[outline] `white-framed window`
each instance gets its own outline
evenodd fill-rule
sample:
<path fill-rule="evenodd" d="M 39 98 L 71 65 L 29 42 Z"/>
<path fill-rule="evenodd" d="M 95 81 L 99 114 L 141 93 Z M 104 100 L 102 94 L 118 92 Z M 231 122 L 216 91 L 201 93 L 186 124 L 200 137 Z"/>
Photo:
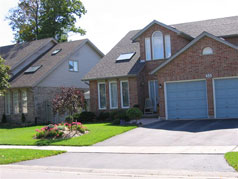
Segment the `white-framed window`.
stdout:
<path fill-rule="evenodd" d="M 202 52 L 202 55 L 209 55 L 213 54 L 213 49 L 210 47 L 205 47 Z"/>
<path fill-rule="evenodd" d="M 26 113 L 24 114 L 28 113 L 27 100 L 27 91 L 26 90 L 22 90 L 21 96 L 22 98 L 22 113 Z"/>
<path fill-rule="evenodd" d="M 165 50 L 166 58 L 172 57 L 171 56 L 171 44 L 170 35 L 165 35 Z"/>
<path fill-rule="evenodd" d="M 69 71 L 74 72 L 78 72 L 78 61 L 76 61 L 70 60 L 69 63 Z"/>
<path fill-rule="evenodd" d="M 11 113 L 11 94 L 9 91 L 5 93 L 5 114 L 8 115 Z"/>
<path fill-rule="evenodd" d="M 124 81 L 120 81 L 120 85 L 121 97 L 121 107 L 124 108 L 128 108 L 130 107 L 129 92 L 129 85 L 128 80 L 122 80 Z"/>
<path fill-rule="evenodd" d="M 150 38 L 145 38 L 145 47 L 146 57 L 146 61 L 150 61 L 151 59 L 151 42 Z"/>
<path fill-rule="evenodd" d="M 118 107 L 118 94 L 117 85 L 117 81 L 112 81 L 110 82 L 109 83 L 109 90 L 110 104 L 110 108 L 113 109 L 117 109 Z"/>
<path fill-rule="evenodd" d="M 18 91 L 14 90 L 16 91 L 13 91 L 13 112 L 14 114 L 18 114 L 19 112 L 19 95 Z"/>
<path fill-rule="evenodd" d="M 152 42 L 153 58 L 154 60 L 159 59 L 164 59 L 164 51 L 163 36 L 162 32 L 158 31 L 157 31 L 153 33 L 152 36 Z"/>
<path fill-rule="evenodd" d="M 106 83 L 104 82 L 98 82 L 98 103 L 99 109 L 106 109 Z"/>

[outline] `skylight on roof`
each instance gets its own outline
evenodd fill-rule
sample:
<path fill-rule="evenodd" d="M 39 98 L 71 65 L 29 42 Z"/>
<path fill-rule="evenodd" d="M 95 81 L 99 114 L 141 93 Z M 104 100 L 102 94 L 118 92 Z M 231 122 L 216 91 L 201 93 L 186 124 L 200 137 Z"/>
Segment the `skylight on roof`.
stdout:
<path fill-rule="evenodd" d="M 57 49 L 53 51 L 51 55 L 55 55 L 61 51 L 63 49 Z"/>
<path fill-rule="evenodd" d="M 39 66 L 33 66 L 28 68 L 24 73 L 34 73 L 43 66 L 41 65 Z"/>
<path fill-rule="evenodd" d="M 130 52 L 132 53 L 128 53 L 120 54 L 120 55 L 116 60 L 116 61 L 120 61 L 129 60 L 135 55 L 135 52 Z"/>

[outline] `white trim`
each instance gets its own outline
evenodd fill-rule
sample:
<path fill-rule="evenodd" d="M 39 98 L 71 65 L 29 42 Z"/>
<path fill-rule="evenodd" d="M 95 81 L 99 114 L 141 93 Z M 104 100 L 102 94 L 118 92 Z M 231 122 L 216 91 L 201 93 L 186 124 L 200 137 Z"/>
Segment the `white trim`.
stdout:
<path fill-rule="evenodd" d="M 126 109 L 130 108 L 130 94 L 129 85 L 129 81 L 127 80 L 121 80 L 120 83 L 120 88 L 121 102 L 121 108 Z M 128 102 L 129 106 L 124 106 L 123 99 L 122 88 L 122 84 L 123 82 L 127 82 L 128 84 Z"/>
<path fill-rule="evenodd" d="M 214 118 L 216 118 L 216 99 L 215 86 L 215 80 L 213 77 L 212 81 L 213 91 L 213 101 L 214 105 L 213 103 L 214 111 Z"/>
<path fill-rule="evenodd" d="M 116 84 L 116 88 L 117 86 L 117 81 L 109 81 L 109 99 L 110 105 L 110 109 L 118 109 L 118 89 L 117 92 L 117 106 L 116 107 L 112 107 L 112 103 L 111 92 L 111 84 L 114 83 Z"/>
<path fill-rule="evenodd" d="M 98 82 L 98 109 L 101 110 L 106 110 L 107 106 L 107 102 L 106 100 L 106 104 L 104 108 L 101 108 L 100 103 L 100 84 L 104 84 L 105 86 L 105 96 L 106 94 L 106 82 Z"/>
<path fill-rule="evenodd" d="M 216 93 L 215 84 L 215 80 L 224 79 L 233 79 L 238 78 L 238 76 L 232 76 L 228 77 L 217 77 L 212 79 L 213 91 L 213 99 L 214 105 L 213 103 L 214 111 L 214 118 L 217 118 L 216 103 Z"/>
<path fill-rule="evenodd" d="M 168 106 L 167 101 L 167 85 L 166 87 L 167 83 L 165 81 L 164 84 L 164 88 L 165 102 L 165 119 L 168 120 L 168 107 L 167 104 Z"/>
<path fill-rule="evenodd" d="M 205 82 L 206 88 L 206 93 L 207 109 L 207 119 L 209 119 L 209 110 L 208 101 L 208 97 L 207 92 L 208 94 L 207 87 L 207 80 L 205 79 L 194 79 L 192 80 L 188 80 L 172 81 L 168 81 L 164 82 L 164 87 L 165 103 L 165 117 L 167 121 L 168 119 L 168 108 L 167 104 L 168 106 L 167 101 L 167 86 L 166 88 L 167 83 L 173 83 L 188 82 L 192 82 L 201 81 L 205 81 L 206 83 Z"/>

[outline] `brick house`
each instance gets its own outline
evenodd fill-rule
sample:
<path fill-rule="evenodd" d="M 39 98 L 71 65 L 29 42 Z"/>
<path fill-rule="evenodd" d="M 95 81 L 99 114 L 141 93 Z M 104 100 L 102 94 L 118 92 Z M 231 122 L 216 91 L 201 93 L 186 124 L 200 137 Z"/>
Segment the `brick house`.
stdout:
<path fill-rule="evenodd" d="M 81 81 L 82 77 L 94 66 L 95 66 L 104 55 L 94 44 L 87 39 L 69 42 L 57 43 L 52 37 L 47 39 L 37 40 L 30 42 L 24 42 L 24 43 L 0 47 L 0 54 L 6 61 L 5 63 L 11 67 L 11 75 L 10 84 L 11 86 L 3 96 L 0 96 L 0 118 L 4 114 L 6 114 L 8 122 L 19 123 L 21 122 L 21 116 L 23 112 L 26 117 L 26 121 L 29 123 L 34 123 L 36 118 L 38 123 L 45 123 L 54 120 L 51 103 L 52 99 L 56 93 L 60 91 L 61 87 L 73 87 L 88 91 L 89 85 Z"/>
<path fill-rule="evenodd" d="M 142 29 L 130 32 L 99 62 L 83 79 L 90 82 L 91 108 L 94 111 L 109 110 L 134 107 L 134 105 L 138 105 L 143 111 L 146 99 L 150 99 L 153 105 L 154 113 L 157 113 L 161 119 L 196 119 L 219 118 L 238 118 L 238 16 L 230 17 L 201 21 L 171 25 L 164 24 L 155 20 Z"/>

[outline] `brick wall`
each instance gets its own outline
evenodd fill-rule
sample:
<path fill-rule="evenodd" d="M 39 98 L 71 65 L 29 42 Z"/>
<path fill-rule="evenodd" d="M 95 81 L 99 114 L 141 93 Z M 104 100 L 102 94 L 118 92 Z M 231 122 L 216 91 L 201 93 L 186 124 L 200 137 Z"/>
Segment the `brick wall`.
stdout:
<path fill-rule="evenodd" d="M 141 60 L 143 60 L 146 58 L 145 51 L 145 38 L 152 37 L 152 34 L 156 31 L 160 31 L 165 35 L 170 35 L 171 43 L 171 51 L 172 55 L 174 54 L 181 49 L 190 42 L 186 39 L 178 35 L 174 32 L 156 24 L 155 24 L 142 34 L 137 40 L 140 44 L 140 50 Z M 166 60 L 154 60 L 150 61 L 146 61 L 145 64 L 144 68 L 140 74 L 139 73 L 138 82 L 138 89 L 139 99 L 139 103 L 142 110 L 144 107 L 145 99 L 149 97 L 148 86 L 148 81 L 151 80 L 155 80 L 157 79 L 157 75 L 150 75 L 149 73 L 154 70 L 154 69 L 165 61 Z M 152 54 L 152 38 L 151 40 L 151 56 Z"/>
<path fill-rule="evenodd" d="M 207 82 L 207 92 L 208 100 L 209 114 L 212 118 L 214 114 L 213 100 L 212 79 L 210 78 L 207 79 L 206 78 L 206 74 L 212 74 L 212 78 L 223 77 L 238 76 L 238 51 L 234 49 L 212 39 L 207 37 L 205 37 L 199 41 L 163 68 L 158 71 L 157 75 L 159 83 L 164 87 L 164 82 L 169 81 L 189 80 L 196 79 L 205 79 Z M 160 102 L 160 113 L 161 117 L 165 117 L 165 109 L 164 88 L 159 90 Z M 202 55 L 202 49 L 209 46 L 213 48 L 214 55 Z"/>
<path fill-rule="evenodd" d="M 118 100 L 118 109 L 121 109 L 121 100 L 120 85 L 120 81 L 123 80 L 128 80 L 129 84 L 129 93 L 130 103 L 130 107 L 132 107 L 136 104 L 139 104 L 138 97 L 138 83 L 137 78 L 124 78 L 122 79 L 114 79 L 104 80 L 102 81 L 106 83 L 106 102 L 107 102 L 106 106 L 106 111 L 108 111 L 110 110 L 109 91 L 109 82 L 112 81 L 117 81 Z M 98 81 L 94 80 L 90 81 L 90 110 L 93 112 L 99 112 L 98 107 Z"/>
<path fill-rule="evenodd" d="M 238 37 L 228 37 L 224 38 L 224 39 L 233 44 L 238 46 Z"/>

